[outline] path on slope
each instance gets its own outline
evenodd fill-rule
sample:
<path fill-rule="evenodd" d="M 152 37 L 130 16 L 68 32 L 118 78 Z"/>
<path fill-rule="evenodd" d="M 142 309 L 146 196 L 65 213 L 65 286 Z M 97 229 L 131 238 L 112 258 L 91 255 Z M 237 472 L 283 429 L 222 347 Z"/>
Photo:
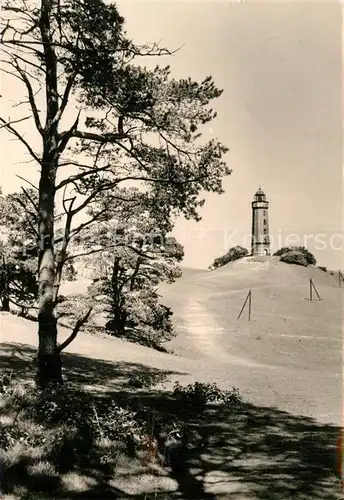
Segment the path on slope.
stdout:
<path fill-rule="evenodd" d="M 175 312 L 178 335 L 171 343 L 172 349 L 186 357 L 201 361 L 205 370 L 209 363 L 218 374 L 222 373 L 223 380 L 236 386 L 256 404 L 275 406 L 290 413 L 311 416 L 325 422 L 342 423 L 341 393 L 342 379 L 340 320 L 340 307 L 341 295 L 332 282 L 332 277 L 316 269 L 299 269 L 294 266 L 281 265 L 273 260 L 260 266 L 256 263 L 241 263 L 210 273 L 196 274 L 175 285 L 165 296 Z M 252 288 L 254 295 L 254 317 L 250 323 L 244 318 L 238 322 L 237 317 L 248 289 Z M 313 277 L 323 293 L 325 300 L 321 303 L 312 303 L 306 300 L 308 275 Z"/>
<path fill-rule="evenodd" d="M 189 351 L 189 356 L 198 358 L 205 356 L 218 362 L 247 367 L 273 368 L 273 366 L 254 362 L 250 359 L 230 354 L 221 344 L 221 337 L 225 332 L 225 328 L 219 326 L 215 317 L 208 312 L 200 299 L 194 299 L 190 298 L 185 304 L 183 310 L 184 326 L 179 328 L 184 329 L 184 334 L 192 347 Z"/>

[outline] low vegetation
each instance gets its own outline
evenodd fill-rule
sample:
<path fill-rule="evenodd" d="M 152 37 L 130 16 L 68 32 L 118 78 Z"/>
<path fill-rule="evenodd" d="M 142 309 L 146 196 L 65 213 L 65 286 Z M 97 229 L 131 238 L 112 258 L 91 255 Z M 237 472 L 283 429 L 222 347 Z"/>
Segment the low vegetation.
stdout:
<path fill-rule="evenodd" d="M 169 412 L 143 404 L 138 398 L 104 398 L 96 397 L 89 393 L 66 385 L 49 387 L 42 391 L 33 385 L 18 385 L 9 371 L 0 376 L 0 394 L 3 411 L 0 423 L 0 462 L 6 471 L 4 489 L 6 493 L 18 493 L 17 485 L 22 483 L 16 475 L 23 460 L 30 464 L 27 470 L 26 489 L 32 495 L 36 493 L 48 493 L 56 489 L 56 478 L 61 478 L 74 471 L 83 474 L 92 468 L 92 475 L 103 474 L 105 466 L 110 475 L 115 475 L 116 465 L 126 457 L 148 467 L 158 464 L 163 467 L 170 465 L 169 460 L 173 460 L 169 448 L 172 435 L 174 450 L 177 441 L 183 446 L 183 436 L 187 436 L 188 445 L 197 443 L 197 438 L 192 433 L 188 423 L 189 415 L 201 413 L 207 406 L 220 405 L 233 409 L 241 403 L 241 397 L 236 388 L 231 391 L 222 391 L 214 384 L 202 384 L 197 382 L 186 386 L 176 383 L 168 398 L 169 404 Z M 160 373 L 129 377 L 129 386 L 137 388 L 150 388 L 156 384 L 166 380 L 166 376 Z"/>
<path fill-rule="evenodd" d="M 230 248 L 227 253 L 222 256 L 215 259 L 212 264 L 208 269 L 213 270 L 223 266 L 230 262 L 240 259 L 248 255 L 249 251 L 245 248 L 240 246 L 237 246 Z"/>
<path fill-rule="evenodd" d="M 281 261 L 286 263 L 299 265 L 306 267 L 310 265 L 316 265 L 316 260 L 313 254 L 309 250 L 302 246 L 296 246 L 294 247 L 283 247 L 277 251 L 274 255 L 279 256 Z"/>

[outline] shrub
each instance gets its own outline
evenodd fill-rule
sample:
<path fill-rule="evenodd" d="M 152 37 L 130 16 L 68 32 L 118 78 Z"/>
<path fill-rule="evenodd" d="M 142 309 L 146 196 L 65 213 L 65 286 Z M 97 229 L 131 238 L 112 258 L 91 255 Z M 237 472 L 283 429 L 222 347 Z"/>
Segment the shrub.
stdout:
<path fill-rule="evenodd" d="M 240 246 L 230 248 L 227 253 L 220 257 L 215 259 L 212 264 L 208 269 L 212 270 L 221 267 L 230 262 L 233 261 L 237 260 L 244 257 L 248 255 L 249 251 L 245 248 Z"/>
<path fill-rule="evenodd" d="M 10 375 L 7 373 L 0 377 L 0 396 L 11 413 L 10 424 L 2 422 L 0 426 L 0 449 L 7 450 L 18 444 L 25 448 L 44 448 L 45 455 L 56 468 L 61 471 L 71 470 L 75 465 L 86 466 L 95 455 L 101 462 L 117 455 L 119 449 L 124 449 L 138 451 L 144 446 L 147 434 L 146 423 L 138 418 L 137 413 L 128 408 L 119 406 L 113 401 L 96 400 L 88 393 L 81 391 L 76 391 L 66 386 L 58 387 L 52 386 L 42 390 L 33 386 L 20 390 L 11 381 Z M 108 444 L 107 449 L 102 448 L 99 443 L 105 440 Z"/>
<path fill-rule="evenodd" d="M 292 246 L 290 247 L 283 247 L 274 253 L 274 256 L 279 256 L 281 257 L 290 252 L 298 252 L 303 254 L 307 262 L 307 265 L 316 265 L 316 260 L 313 254 L 306 249 L 305 247 L 301 246 Z M 300 264 L 303 265 L 305 264 Z"/>
<path fill-rule="evenodd" d="M 327 267 L 323 266 L 318 266 L 319 269 L 326 273 L 327 273 Z"/>
<path fill-rule="evenodd" d="M 234 405 L 239 403 L 243 400 L 238 389 L 234 388 L 231 390 L 222 390 L 215 384 L 197 382 L 184 386 L 177 382 L 174 385 L 173 396 L 187 406 L 191 406 L 200 409 L 208 405 L 220 404 L 229 405 Z"/>
<path fill-rule="evenodd" d="M 134 374 L 129 378 L 128 385 L 132 387 L 141 388 L 151 387 L 161 383 L 165 382 L 167 378 L 166 374 L 158 372 L 159 373 L 144 373 Z"/>
<path fill-rule="evenodd" d="M 309 265 L 306 257 L 302 252 L 296 251 L 290 251 L 280 256 L 280 261 L 290 264 L 294 264 L 306 267 Z"/>

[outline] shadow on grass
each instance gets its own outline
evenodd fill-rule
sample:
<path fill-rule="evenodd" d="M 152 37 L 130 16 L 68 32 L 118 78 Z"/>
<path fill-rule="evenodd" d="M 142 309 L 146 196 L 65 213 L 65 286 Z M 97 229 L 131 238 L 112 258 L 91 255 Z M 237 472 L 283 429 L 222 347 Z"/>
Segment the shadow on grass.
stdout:
<path fill-rule="evenodd" d="M 126 387 L 130 376 L 142 376 L 148 373 L 153 375 L 162 373 L 167 376 L 172 375 L 187 375 L 187 373 L 164 371 L 148 367 L 139 363 L 113 362 L 100 360 L 63 352 L 62 357 L 63 368 L 64 377 L 69 384 L 73 386 L 86 386 L 92 388 L 97 392 L 97 390 L 106 390 Z M 2 343 L 0 351 L 0 365 L 3 370 L 13 370 L 17 378 L 25 379 L 34 378 L 36 367 L 35 363 L 36 353 L 35 349 L 25 344 L 17 343 Z"/>
<path fill-rule="evenodd" d="M 169 393 L 152 389 L 139 392 L 128 386 L 128 378 L 134 374 L 156 371 L 142 365 L 126 363 L 111 363 L 66 353 L 63 357 L 64 366 L 69 380 L 74 384 L 85 384 L 104 387 L 95 397 L 107 398 L 126 405 L 143 414 L 148 407 L 155 420 L 155 432 L 158 437 L 160 425 L 172 422 L 182 422 L 185 429 L 185 442 L 175 455 L 171 455 L 168 467 L 157 469 L 153 472 L 138 468 L 134 461 L 128 460 L 127 467 L 117 467 L 115 476 L 110 464 L 92 463 L 70 466 L 69 472 L 86 478 L 82 492 L 78 492 L 74 484 L 69 488 L 59 475 L 35 470 L 34 466 L 37 459 L 33 457 L 19 457 L 15 464 L 5 470 L 5 488 L 9 492 L 22 488 L 21 499 L 108 499 L 164 500 L 169 499 L 196 500 L 200 499 L 267 500 L 333 500 L 341 498 L 336 470 L 336 445 L 339 429 L 334 426 L 320 424 L 308 417 L 293 415 L 272 408 L 255 406 L 245 403 L 233 408 L 214 407 L 189 409 L 174 400 Z M 15 344 L 4 344 L 0 358 L 1 367 L 9 369 L 23 378 L 32 375 L 34 368 L 30 363 L 35 351 L 28 346 Z"/>

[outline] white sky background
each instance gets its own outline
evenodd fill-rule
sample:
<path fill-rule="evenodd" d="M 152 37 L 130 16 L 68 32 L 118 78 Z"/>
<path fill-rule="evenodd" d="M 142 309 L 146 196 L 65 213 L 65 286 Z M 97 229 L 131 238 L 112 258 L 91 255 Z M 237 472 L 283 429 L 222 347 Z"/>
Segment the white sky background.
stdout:
<path fill-rule="evenodd" d="M 301 239 L 290 244 L 304 244 L 303 235 L 311 235 L 305 245 L 315 253 L 320 264 L 336 269 L 343 267 L 340 236 L 331 239 L 331 234 L 342 234 L 342 190 L 341 47 L 341 6 L 336 2 L 269 2 L 231 3 L 227 1 L 200 2 L 123 0 L 117 3 L 121 14 L 125 17 L 128 34 L 137 42 L 157 41 L 172 48 L 183 45 L 182 49 L 172 57 L 160 59 L 160 65 L 170 64 L 174 76 L 200 79 L 212 74 L 217 85 L 225 91 L 216 104 L 218 115 L 205 136 L 215 135 L 231 149 L 226 158 L 234 173 L 224 181 L 225 195 L 206 195 L 207 202 L 202 210 L 203 222 L 178 221 L 175 234 L 185 247 L 185 266 L 205 267 L 234 244 L 249 246 L 248 236 L 251 229 L 251 200 L 260 183 L 270 202 L 270 232 L 277 248 L 285 243 L 285 237 L 294 232 Z M 38 168 L 32 164 L 17 164 L 25 159 L 24 149 L 1 131 L 1 157 L 0 184 L 6 192 L 17 190 L 21 184 L 15 173 L 34 179 Z M 2 78 L 0 106 L 5 117 L 11 113 L 10 107 L 14 100 L 20 99 L 20 89 L 7 78 Z M 34 132 L 25 128 L 28 138 Z"/>

